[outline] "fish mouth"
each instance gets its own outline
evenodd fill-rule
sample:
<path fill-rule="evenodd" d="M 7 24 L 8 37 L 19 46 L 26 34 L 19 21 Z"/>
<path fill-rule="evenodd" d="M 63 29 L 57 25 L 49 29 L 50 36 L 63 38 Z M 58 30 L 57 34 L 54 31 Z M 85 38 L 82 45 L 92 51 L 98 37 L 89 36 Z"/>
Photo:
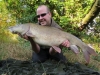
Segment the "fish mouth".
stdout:
<path fill-rule="evenodd" d="M 14 31 L 10 28 L 12 27 L 8 28 L 8 30 L 12 33 L 16 34 L 18 33 Z"/>

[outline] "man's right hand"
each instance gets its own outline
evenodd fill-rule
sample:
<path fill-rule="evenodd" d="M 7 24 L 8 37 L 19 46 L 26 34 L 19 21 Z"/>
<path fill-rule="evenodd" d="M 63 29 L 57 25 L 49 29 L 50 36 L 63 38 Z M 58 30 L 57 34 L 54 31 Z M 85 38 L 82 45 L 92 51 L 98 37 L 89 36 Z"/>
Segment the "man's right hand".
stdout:
<path fill-rule="evenodd" d="M 34 42 L 32 38 L 26 35 L 27 34 L 22 35 L 18 33 L 18 34 L 20 37 L 25 39 L 31 42 Z"/>
<path fill-rule="evenodd" d="M 25 39 L 28 40 L 28 37 L 25 33 L 24 35 L 18 34 L 20 37 Z"/>
<path fill-rule="evenodd" d="M 36 52 L 37 54 L 40 50 L 40 49 L 39 45 L 35 43 L 33 39 L 30 37 L 28 37 L 25 33 L 24 35 L 18 34 L 20 37 L 25 39 L 29 41 L 30 41 L 32 48 L 32 50 Z"/>

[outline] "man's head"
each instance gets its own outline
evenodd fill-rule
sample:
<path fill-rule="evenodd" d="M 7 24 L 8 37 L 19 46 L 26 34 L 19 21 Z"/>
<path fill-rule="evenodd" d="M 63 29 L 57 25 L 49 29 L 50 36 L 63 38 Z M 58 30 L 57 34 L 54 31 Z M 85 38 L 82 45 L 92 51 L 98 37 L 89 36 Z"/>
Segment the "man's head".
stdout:
<path fill-rule="evenodd" d="M 37 13 L 37 17 L 39 24 L 44 25 L 50 25 L 51 23 L 51 13 L 49 9 L 46 5 L 42 5 L 38 7 L 36 13 Z"/>

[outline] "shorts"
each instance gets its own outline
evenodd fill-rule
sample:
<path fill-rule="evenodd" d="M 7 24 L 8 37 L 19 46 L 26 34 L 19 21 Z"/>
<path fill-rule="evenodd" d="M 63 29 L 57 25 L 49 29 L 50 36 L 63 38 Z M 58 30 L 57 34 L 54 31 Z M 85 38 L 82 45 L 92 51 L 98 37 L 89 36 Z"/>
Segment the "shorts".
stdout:
<path fill-rule="evenodd" d="M 66 61 L 66 59 L 62 52 L 61 53 L 57 53 L 54 55 L 50 55 L 49 53 L 49 49 L 41 49 L 39 53 L 37 53 L 33 52 L 32 57 L 32 61 L 35 62 L 44 62 L 49 59 L 53 59 L 54 60 L 64 62 Z"/>

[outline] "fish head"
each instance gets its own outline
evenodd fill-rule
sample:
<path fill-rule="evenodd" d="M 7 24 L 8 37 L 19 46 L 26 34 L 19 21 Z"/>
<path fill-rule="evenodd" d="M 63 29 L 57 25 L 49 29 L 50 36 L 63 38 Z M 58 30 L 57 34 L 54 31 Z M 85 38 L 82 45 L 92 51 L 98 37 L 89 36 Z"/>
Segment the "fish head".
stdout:
<path fill-rule="evenodd" d="M 17 26 L 12 26 L 8 28 L 9 31 L 14 34 L 20 33 L 21 35 L 23 32 L 23 30 L 22 25 L 15 25 Z"/>

